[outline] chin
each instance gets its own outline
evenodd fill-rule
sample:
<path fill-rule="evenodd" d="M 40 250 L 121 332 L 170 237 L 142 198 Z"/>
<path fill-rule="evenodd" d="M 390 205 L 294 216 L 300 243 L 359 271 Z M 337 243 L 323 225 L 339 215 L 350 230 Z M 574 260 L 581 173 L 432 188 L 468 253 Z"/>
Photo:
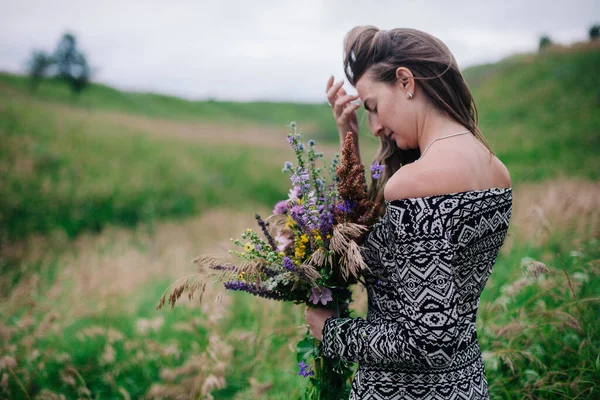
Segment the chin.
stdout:
<path fill-rule="evenodd" d="M 400 138 L 395 138 L 394 142 L 395 142 L 397 147 L 402 150 L 409 150 L 410 148 L 406 142 Z"/>

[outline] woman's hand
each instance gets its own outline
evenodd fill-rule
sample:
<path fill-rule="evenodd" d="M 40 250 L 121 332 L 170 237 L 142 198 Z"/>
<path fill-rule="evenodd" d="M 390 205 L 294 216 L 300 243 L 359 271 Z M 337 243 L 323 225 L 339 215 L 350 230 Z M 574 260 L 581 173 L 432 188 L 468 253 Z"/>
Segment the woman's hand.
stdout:
<path fill-rule="evenodd" d="M 356 104 L 351 102 L 358 99 L 358 96 L 352 95 L 348 95 L 342 86 L 343 86 L 344 80 L 334 83 L 334 78 L 332 75 L 328 81 L 326 87 L 327 98 L 329 103 L 332 107 L 332 109 L 342 144 L 345 137 L 348 131 L 352 131 L 356 135 L 358 135 L 358 121 L 356 111 L 360 106 L 360 103 Z"/>
<path fill-rule="evenodd" d="M 322 330 L 325 322 L 329 317 L 333 316 L 338 317 L 336 310 L 331 310 L 320 308 L 311 308 L 307 306 L 305 310 L 305 318 L 310 330 L 311 335 L 322 342 Z"/>

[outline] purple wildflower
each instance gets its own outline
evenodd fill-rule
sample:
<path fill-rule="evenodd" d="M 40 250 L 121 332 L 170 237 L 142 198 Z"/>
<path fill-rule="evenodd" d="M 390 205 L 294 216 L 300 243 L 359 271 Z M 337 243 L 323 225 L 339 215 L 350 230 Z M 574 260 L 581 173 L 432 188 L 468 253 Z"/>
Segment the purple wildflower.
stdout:
<path fill-rule="evenodd" d="M 294 205 L 290 210 L 290 215 L 293 220 L 297 223 L 301 230 L 304 230 L 306 224 L 304 216 L 304 208 L 300 205 Z"/>
<path fill-rule="evenodd" d="M 286 138 L 288 142 L 292 148 L 295 152 L 302 151 L 304 150 L 304 146 L 299 140 L 301 137 L 301 135 L 295 134 L 288 134 Z"/>
<path fill-rule="evenodd" d="M 226 265 L 214 265 L 209 267 L 209 268 L 215 270 L 220 270 L 224 271 L 227 270 L 231 271 L 235 270 L 235 268 L 234 266 Z"/>
<path fill-rule="evenodd" d="M 224 287 L 228 290 L 235 291 L 243 291 L 251 294 L 256 296 L 274 300 L 285 300 L 286 298 L 284 294 L 278 291 L 273 290 L 269 290 L 259 287 L 258 287 L 253 284 L 248 284 L 244 282 L 240 281 L 229 281 L 224 283 Z"/>
<path fill-rule="evenodd" d="M 294 265 L 293 261 L 288 257 L 284 257 L 283 262 L 283 267 L 290 271 L 294 269 L 295 266 Z"/>
<path fill-rule="evenodd" d="M 331 205 L 326 206 L 322 206 L 320 210 L 320 227 L 319 231 L 321 232 L 321 236 L 324 238 L 332 231 L 334 220 L 334 215 L 331 210 Z"/>
<path fill-rule="evenodd" d="M 299 376 L 304 376 L 302 377 L 314 376 L 314 372 L 310 366 L 302 361 L 301 360 L 298 364 L 300 368 L 300 370 L 298 373 Z"/>
<path fill-rule="evenodd" d="M 286 200 L 282 200 L 277 203 L 276 204 L 273 210 L 273 214 L 285 214 L 287 213 L 288 205 L 288 201 Z"/>
<path fill-rule="evenodd" d="M 375 162 L 370 166 L 370 170 L 372 173 L 372 177 L 373 179 L 377 179 L 381 178 L 383 172 L 385 167 L 384 165 L 377 163 L 379 162 Z"/>
<path fill-rule="evenodd" d="M 294 202 L 298 200 L 300 195 L 301 195 L 301 189 L 299 186 L 295 186 L 291 189 L 290 189 L 288 197 L 288 201 L 290 201 Z"/>
<path fill-rule="evenodd" d="M 256 218 L 258 224 L 262 230 L 264 235 L 267 239 L 268 242 L 271 247 L 271 248 L 275 249 L 276 247 L 275 241 L 270 233 L 267 228 L 267 223 L 265 223 L 262 219 L 259 214 L 255 214 L 255 218 Z"/>
<path fill-rule="evenodd" d="M 304 224 L 308 227 L 309 231 L 315 230 L 319 230 L 319 226 L 320 216 L 315 197 L 311 196 L 312 192 L 308 197 L 307 201 L 302 205 L 304 209 L 304 213 L 302 216 Z"/>
<path fill-rule="evenodd" d="M 327 288 L 322 288 L 314 287 L 312 288 L 311 289 L 311 295 L 309 299 L 309 301 L 313 303 L 314 304 L 318 304 L 320 301 L 325 306 L 328 302 L 333 300 L 331 290 Z"/>
<path fill-rule="evenodd" d="M 339 203 L 338 202 L 337 208 L 338 210 L 344 213 L 349 213 L 353 211 L 356 206 L 356 202 L 349 200 L 345 200 Z"/>
<path fill-rule="evenodd" d="M 302 189 L 306 190 L 306 191 L 310 189 L 309 178 L 309 174 L 307 170 L 303 168 L 299 167 L 298 167 L 295 173 L 290 178 L 294 186 L 298 186 Z"/>
<path fill-rule="evenodd" d="M 294 136 L 290 134 L 288 135 L 287 135 L 286 139 L 290 145 L 295 151 L 296 148 L 295 142 L 294 140 Z"/>

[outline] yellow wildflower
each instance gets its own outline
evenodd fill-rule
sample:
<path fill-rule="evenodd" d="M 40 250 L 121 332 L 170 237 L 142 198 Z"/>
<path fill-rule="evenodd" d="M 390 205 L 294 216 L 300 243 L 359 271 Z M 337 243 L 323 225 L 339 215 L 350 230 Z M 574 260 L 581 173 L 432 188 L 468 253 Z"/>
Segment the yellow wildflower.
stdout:
<path fill-rule="evenodd" d="M 240 272 L 242 273 L 238 274 L 238 280 L 243 281 L 245 281 L 245 272 Z"/>
<path fill-rule="evenodd" d="M 313 236 L 314 238 L 319 241 L 323 239 L 322 238 L 318 231 L 315 229 L 312 230 Z"/>
<path fill-rule="evenodd" d="M 296 224 L 294 220 L 288 215 L 287 219 L 286 224 L 287 227 L 291 228 Z"/>
<path fill-rule="evenodd" d="M 252 250 L 254 246 L 249 242 L 247 242 L 244 247 L 245 251 L 248 252 Z"/>
<path fill-rule="evenodd" d="M 305 256 L 306 252 L 307 246 L 306 246 L 309 241 L 308 237 L 306 234 L 302 234 L 299 240 L 296 244 L 295 252 L 295 256 L 298 258 L 302 258 Z"/>

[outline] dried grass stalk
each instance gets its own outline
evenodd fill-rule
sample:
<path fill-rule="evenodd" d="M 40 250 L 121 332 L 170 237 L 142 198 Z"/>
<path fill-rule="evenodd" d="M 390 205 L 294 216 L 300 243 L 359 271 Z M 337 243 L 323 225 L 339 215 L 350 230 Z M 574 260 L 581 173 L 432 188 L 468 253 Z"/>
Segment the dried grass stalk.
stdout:
<path fill-rule="evenodd" d="M 351 277 L 358 278 L 360 272 L 365 270 L 369 270 L 368 266 L 365 262 L 360 252 L 360 248 L 356 242 L 350 240 L 347 252 L 344 258 L 344 263 L 341 264 L 341 272 L 345 279 L 351 276 Z"/>
<path fill-rule="evenodd" d="M 316 281 L 322 276 L 319 273 L 312 265 L 308 264 L 302 264 L 298 267 L 300 272 L 303 275 L 310 281 L 311 285 L 316 285 Z"/>
<path fill-rule="evenodd" d="M 239 265 L 236 270 L 236 272 L 244 272 L 248 274 L 254 274 L 260 271 L 261 267 L 261 266 L 260 262 L 252 262 L 245 260 L 243 260 Z"/>
<path fill-rule="evenodd" d="M 192 300 L 195 294 L 198 293 L 198 298 L 201 302 L 206 287 L 206 283 L 210 275 L 204 274 L 194 274 L 179 279 L 169 286 L 160 298 L 156 308 L 158 310 L 162 309 L 166 303 L 167 299 L 167 292 L 168 294 L 168 302 L 171 306 L 172 309 L 178 300 L 182 297 L 184 293 L 187 293 L 189 300 Z"/>
<path fill-rule="evenodd" d="M 213 268 L 211 267 L 220 266 L 230 267 L 234 266 L 229 262 L 231 260 L 230 257 L 220 255 L 212 255 L 204 254 L 195 258 L 192 262 L 202 267 Z"/>
<path fill-rule="evenodd" d="M 339 230 L 341 234 L 349 238 L 356 239 L 358 238 L 369 229 L 365 226 L 360 224 L 352 223 L 345 223 L 339 225 Z"/>
<path fill-rule="evenodd" d="M 279 214 L 273 214 L 266 219 L 265 222 L 268 223 L 269 232 L 274 236 L 279 232 L 284 230 L 288 227 L 286 225 L 287 219 L 287 215 Z"/>
<path fill-rule="evenodd" d="M 537 279 L 543 274 L 548 274 L 549 272 L 549 268 L 542 262 L 537 261 L 533 261 L 526 265 L 526 272 L 529 276 L 533 276 Z"/>
<path fill-rule="evenodd" d="M 312 254 L 308 262 L 309 264 L 318 268 L 320 268 L 324 266 L 326 259 L 324 250 L 321 248 L 319 248 Z"/>
<path fill-rule="evenodd" d="M 522 333 L 525 328 L 535 328 L 530 326 L 529 326 L 522 321 L 514 321 L 505 325 L 496 327 L 493 329 L 496 337 L 500 337 L 508 339 L 511 339 L 515 337 L 519 334 Z"/>
<path fill-rule="evenodd" d="M 341 230 L 342 228 L 342 224 L 334 226 L 332 238 L 330 244 L 333 251 L 339 254 L 344 254 L 348 246 L 349 241 L 346 236 L 342 234 Z"/>

